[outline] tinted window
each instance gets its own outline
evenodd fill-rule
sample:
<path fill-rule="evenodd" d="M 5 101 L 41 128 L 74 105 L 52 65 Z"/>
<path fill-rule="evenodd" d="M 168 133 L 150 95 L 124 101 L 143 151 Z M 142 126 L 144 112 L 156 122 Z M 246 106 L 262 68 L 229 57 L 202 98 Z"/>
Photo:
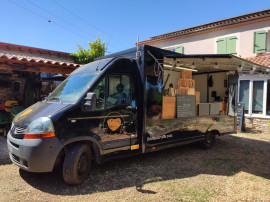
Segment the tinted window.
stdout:
<path fill-rule="evenodd" d="M 105 78 L 100 82 L 99 83 L 96 87 L 95 87 L 93 91 L 96 95 L 96 109 L 104 109 L 105 97 Z"/>
<path fill-rule="evenodd" d="M 128 75 L 109 75 L 108 80 L 108 94 L 106 98 L 106 107 L 110 107 L 114 105 L 125 104 L 131 103 L 130 102 L 130 96 L 131 92 L 130 87 L 130 79 Z"/>
<path fill-rule="evenodd" d="M 257 113 L 262 114 L 263 108 L 264 87 L 264 81 L 254 81 L 253 84 L 253 92 L 252 109 L 252 113 Z"/>
<path fill-rule="evenodd" d="M 249 80 L 244 80 L 240 81 L 240 88 L 239 97 L 239 101 L 244 103 L 245 105 L 245 113 L 248 113 L 249 105 L 249 92 L 250 94 L 249 86 L 249 82 L 250 84 Z"/>
<path fill-rule="evenodd" d="M 266 108 L 267 108 L 266 114 L 269 115 L 270 115 L 270 80 L 268 80 L 267 83 L 267 104 Z"/>

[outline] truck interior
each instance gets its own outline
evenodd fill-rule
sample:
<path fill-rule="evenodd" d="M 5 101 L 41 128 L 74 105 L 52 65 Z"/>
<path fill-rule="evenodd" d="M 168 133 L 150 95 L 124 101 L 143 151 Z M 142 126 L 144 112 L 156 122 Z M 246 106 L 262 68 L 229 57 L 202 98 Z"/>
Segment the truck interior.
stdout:
<path fill-rule="evenodd" d="M 202 117 L 224 115 L 235 116 L 236 110 L 235 106 L 238 101 L 238 75 L 259 74 L 265 77 L 270 71 L 268 68 L 248 61 L 233 55 L 225 54 L 208 54 L 194 55 L 170 54 L 158 53 L 153 50 L 148 50 L 146 57 L 146 74 L 148 86 L 147 89 L 151 88 L 152 90 L 147 92 L 150 99 L 147 104 L 147 119 L 162 120 L 189 117 Z"/>

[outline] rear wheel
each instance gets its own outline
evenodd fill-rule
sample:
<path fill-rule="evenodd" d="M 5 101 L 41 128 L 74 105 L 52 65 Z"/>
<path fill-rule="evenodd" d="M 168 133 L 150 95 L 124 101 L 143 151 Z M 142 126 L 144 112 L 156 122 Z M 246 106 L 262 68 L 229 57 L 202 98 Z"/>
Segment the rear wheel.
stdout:
<path fill-rule="evenodd" d="M 72 184 L 77 185 L 83 183 L 89 176 L 91 168 L 91 165 L 92 155 L 90 147 L 86 144 L 75 144 L 77 145 L 72 145 L 68 150 L 64 160 L 63 167 L 63 177 L 64 181 L 68 184 Z"/>
<path fill-rule="evenodd" d="M 207 132 L 205 135 L 205 139 L 200 143 L 202 143 L 202 147 L 205 149 L 209 149 L 212 148 L 215 142 L 215 138 L 216 134 L 213 132 Z"/>

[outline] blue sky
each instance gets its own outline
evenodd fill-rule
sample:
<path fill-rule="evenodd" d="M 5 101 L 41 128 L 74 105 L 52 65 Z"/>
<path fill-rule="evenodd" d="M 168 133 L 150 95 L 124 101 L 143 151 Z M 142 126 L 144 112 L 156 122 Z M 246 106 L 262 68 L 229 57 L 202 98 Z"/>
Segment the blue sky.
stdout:
<path fill-rule="evenodd" d="M 189 1 L 178 0 L 92 0 L 1 0 L 0 25 L 0 42 L 10 43 L 47 49 L 71 53 L 77 51 L 77 44 L 81 44 L 84 48 L 88 48 L 88 42 L 95 40 L 99 34 L 101 40 L 106 42 L 108 52 L 115 52 L 134 47 L 137 40 L 137 35 L 142 40 L 161 34 L 181 29 L 240 15 L 270 8 L 270 0 L 187 0 Z"/>

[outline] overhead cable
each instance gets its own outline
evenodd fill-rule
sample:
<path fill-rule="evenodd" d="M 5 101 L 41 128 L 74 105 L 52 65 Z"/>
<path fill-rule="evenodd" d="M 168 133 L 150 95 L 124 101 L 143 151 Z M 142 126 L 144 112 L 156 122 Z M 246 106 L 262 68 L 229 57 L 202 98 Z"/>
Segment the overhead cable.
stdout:
<path fill-rule="evenodd" d="M 71 10 L 63 6 L 54 0 L 50 0 L 53 2 L 58 5 L 58 6 L 62 8 L 68 12 L 69 12 L 86 23 L 90 26 L 95 29 L 99 32 L 107 36 L 107 37 L 111 37 L 108 34 L 102 31 L 96 26 L 92 24 L 87 20 L 83 18 L 79 15 Z M 120 41 L 116 39 L 112 39 L 115 41 L 119 43 L 124 46 L 127 46 L 124 44 Z"/>
<path fill-rule="evenodd" d="M 88 40 L 87 38 L 82 35 L 75 32 L 55 22 L 43 16 L 38 13 L 31 10 L 25 7 L 14 2 L 10 0 L 9 1 L 9 2 L 21 8 L 23 8 L 23 9 L 28 11 L 29 12 L 30 12 L 35 15 L 39 16 L 39 17 L 44 19 L 49 22 L 54 24 L 63 29 L 81 37 L 87 40 Z"/>

